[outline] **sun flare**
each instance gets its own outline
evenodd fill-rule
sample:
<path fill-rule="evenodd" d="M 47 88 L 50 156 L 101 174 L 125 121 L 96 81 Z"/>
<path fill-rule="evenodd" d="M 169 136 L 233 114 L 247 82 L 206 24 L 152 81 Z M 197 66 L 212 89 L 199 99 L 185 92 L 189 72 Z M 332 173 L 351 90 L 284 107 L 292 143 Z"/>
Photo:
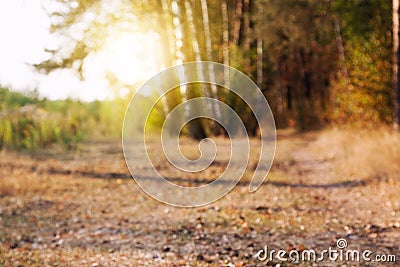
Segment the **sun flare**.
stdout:
<path fill-rule="evenodd" d="M 91 77 L 95 76 L 99 78 L 101 77 L 107 80 L 110 86 L 117 90 L 122 90 L 130 86 L 134 86 L 148 79 L 162 69 L 161 46 L 158 39 L 158 35 L 153 32 L 129 32 L 119 32 L 110 34 L 105 40 L 98 51 L 89 57 L 85 63 L 85 75 Z"/>

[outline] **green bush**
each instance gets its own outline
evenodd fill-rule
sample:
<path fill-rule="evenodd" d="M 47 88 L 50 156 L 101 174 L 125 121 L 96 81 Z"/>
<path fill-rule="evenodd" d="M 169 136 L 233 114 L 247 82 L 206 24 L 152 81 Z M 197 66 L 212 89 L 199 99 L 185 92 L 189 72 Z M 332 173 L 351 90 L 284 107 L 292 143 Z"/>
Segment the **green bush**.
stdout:
<path fill-rule="evenodd" d="M 128 101 L 124 99 L 118 99 L 110 101 L 104 101 L 82 102 L 69 99 L 63 100 L 52 101 L 45 99 L 39 99 L 36 94 L 29 95 L 0 88 L 0 149 L 4 148 L 17 149 L 27 149 L 31 150 L 50 147 L 54 145 L 60 145 L 68 149 L 73 149 L 81 141 L 86 138 L 113 138 L 120 137 L 123 118 L 125 109 Z"/>

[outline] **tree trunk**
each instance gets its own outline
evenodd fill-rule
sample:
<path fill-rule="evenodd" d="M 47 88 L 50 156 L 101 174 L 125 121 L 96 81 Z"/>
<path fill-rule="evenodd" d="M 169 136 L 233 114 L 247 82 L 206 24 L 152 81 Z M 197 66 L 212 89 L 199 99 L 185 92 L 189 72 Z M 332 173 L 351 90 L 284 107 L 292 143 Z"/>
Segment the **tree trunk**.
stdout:
<path fill-rule="evenodd" d="M 195 58 L 196 61 L 201 61 L 201 55 L 197 38 L 197 33 L 195 25 L 193 19 L 193 14 L 191 6 L 189 0 L 185 0 L 185 6 L 187 19 L 189 27 L 191 33 L 192 45 L 193 51 Z M 200 79 L 203 77 L 199 77 Z"/>
<path fill-rule="evenodd" d="M 169 6 L 167 0 L 161 0 L 161 4 L 163 13 L 163 16 L 164 26 L 166 29 L 165 33 L 163 30 L 164 35 L 164 39 L 166 39 L 168 48 L 166 49 L 168 54 L 166 55 L 165 56 L 165 66 L 167 67 L 171 65 L 169 64 L 173 64 L 175 56 L 175 44 L 173 36 L 173 26 L 171 26 L 173 22 L 173 20 L 171 17 L 170 7 Z"/>
<path fill-rule="evenodd" d="M 176 54 L 174 34 L 174 27 L 171 9 L 171 7 L 167 0 L 161 0 L 162 18 L 159 25 L 165 27 L 166 31 L 162 32 L 161 36 L 161 40 L 168 45 L 163 47 L 165 52 L 164 61 L 165 67 L 168 67 L 174 65 L 176 61 Z M 165 102 L 163 102 L 164 112 L 166 114 L 173 110 L 176 106 L 182 102 L 182 95 L 180 91 L 176 89 L 172 91 L 165 95 Z M 179 125 L 175 126 L 179 128 Z"/>
<path fill-rule="evenodd" d="M 238 46 L 240 35 L 241 22 L 243 10 L 243 0 L 237 0 L 235 15 L 234 21 L 233 34 L 233 39 L 232 41 L 233 45 Z"/>
<path fill-rule="evenodd" d="M 400 84 L 399 86 L 400 79 L 400 75 L 399 68 L 400 62 L 399 57 L 400 59 L 399 42 L 399 0 L 393 0 L 393 11 L 392 15 L 393 21 L 393 125 L 396 130 L 400 130 Z"/>
<path fill-rule="evenodd" d="M 345 55 L 343 42 L 341 34 L 340 24 L 339 20 L 335 14 L 333 18 L 334 22 L 334 27 L 336 43 L 339 56 L 340 66 L 340 71 L 343 77 L 347 79 L 349 76 L 348 70 L 346 64 L 346 59 Z"/>
<path fill-rule="evenodd" d="M 226 0 L 222 0 L 221 7 L 222 14 L 223 32 L 223 64 L 229 66 L 229 22 L 227 5 Z M 224 85 L 225 87 L 229 87 L 229 69 L 225 67 L 224 72 Z"/>
<path fill-rule="evenodd" d="M 243 24 L 243 31 L 244 35 L 243 46 L 246 54 L 250 49 L 250 7 L 250 0 L 244 0 L 244 5 Z"/>
<path fill-rule="evenodd" d="M 250 26 L 251 28 L 250 21 L 250 0 L 244 0 L 243 7 L 243 38 L 241 44 L 242 45 L 244 54 L 243 65 L 244 72 L 248 75 L 250 75 L 252 71 L 252 63 L 250 50 L 251 46 L 251 31 Z"/>
<path fill-rule="evenodd" d="M 210 27 L 209 22 L 208 9 L 207 0 L 201 0 L 201 4 L 203 20 L 204 30 L 205 35 L 206 47 L 207 61 L 213 62 L 212 51 L 212 45 Z M 209 79 L 212 83 L 211 84 L 211 89 L 207 96 L 208 97 L 216 98 L 215 97 L 217 94 L 217 87 L 214 82 L 215 82 L 215 78 L 214 67 L 210 63 L 208 71 L 209 75 Z M 217 119 L 217 120 L 221 121 L 221 112 L 218 105 L 214 105 L 210 108 L 212 108 L 212 117 Z M 221 127 L 217 123 L 213 123 L 213 133 L 218 136 L 221 132 Z"/>
<path fill-rule="evenodd" d="M 182 51 L 183 41 L 183 28 L 181 22 L 181 11 L 177 1 L 176 0 L 172 0 L 171 4 L 171 8 L 173 20 L 173 29 L 175 40 L 174 38 L 175 44 L 175 57 L 176 59 L 175 64 L 182 64 L 184 60 L 184 55 Z"/>
<path fill-rule="evenodd" d="M 205 38 L 206 44 L 206 48 L 207 60 L 209 61 L 213 61 L 212 54 L 212 45 L 210 28 L 209 23 L 208 9 L 207 0 L 201 0 L 201 4 L 203 20 Z M 210 65 L 209 72 L 209 78 L 211 81 L 215 81 L 214 71 L 212 65 Z M 211 86 L 212 88 L 212 93 L 216 93 L 216 88 L 215 84 Z"/>
<path fill-rule="evenodd" d="M 257 84 L 260 89 L 262 89 L 263 79 L 263 41 L 260 39 L 258 39 L 257 42 Z"/>
<path fill-rule="evenodd" d="M 186 17 L 190 32 L 190 36 L 184 39 L 188 40 L 191 39 L 192 47 L 195 61 L 202 61 L 197 35 L 196 27 L 194 23 L 193 15 L 193 11 L 189 0 L 185 0 L 184 2 L 186 13 Z M 206 133 L 205 126 L 206 122 L 200 118 L 198 118 L 188 123 L 188 127 L 190 136 L 198 140 L 205 139 L 207 135 Z M 207 97 L 207 85 L 203 84 L 190 84 L 186 86 L 186 98 L 189 99 L 198 97 L 203 96 L 202 93 L 206 92 Z M 197 68 L 197 79 L 204 80 L 204 73 L 200 65 Z M 188 110 L 189 113 L 193 113 L 195 114 L 201 112 L 194 106 L 190 106 Z M 211 110 L 211 106 L 207 109 Z"/>
<path fill-rule="evenodd" d="M 284 116 L 283 115 L 284 111 L 284 107 L 283 96 L 282 81 L 280 67 L 279 67 L 277 71 L 277 77 L 278 75 L 277 84 L 277 111 L 278 115 Z M 280 63 L 279 64 L 280 66 Z"/>

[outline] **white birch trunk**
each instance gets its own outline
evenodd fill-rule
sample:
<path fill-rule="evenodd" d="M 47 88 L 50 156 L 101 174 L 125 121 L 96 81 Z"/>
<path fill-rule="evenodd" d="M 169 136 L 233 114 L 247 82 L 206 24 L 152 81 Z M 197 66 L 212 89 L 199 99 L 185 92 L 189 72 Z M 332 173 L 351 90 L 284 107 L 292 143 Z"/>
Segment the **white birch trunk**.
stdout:
<path fill-rule="evenodd" d="M 343 42 L 341 32 L 339 20 L 335 15 L 334 17 L 334 24 L 335 36 L 337 47 L 338 52 L 339 56 L 340 66 L 340 70 L 342 74 L 345 78 L 348 78 L 349 77 L 348 70 L 346 64 L 346 60 L 345 55 Z"/>
<path fill-rule="evenodd" d="M 223 30 L 223 64 L 229 66 L 229 22 L 227 5 L 226 0 L 222 0 L 221 7 L 222 14 Z M 224 72 L 224 83 L 225 87 L 229 88 L 230 85 L 229 80 L 229 69 L 225 67 Z"/>
<path fill-rule="evenodd" d="M 209 61 L 213 61 L 212 54 L 212 45 L 210 29 L 209 22 L 208 9 L 207 0 L 201 0 L 201 4 L 203 20 L 205 37 L 206 41 L 206 48 L 207 60 Z M 217 94 L 217 86 L 212 82 L 215 82 L 215 76 L 214 69 L 212 64 L 210 64 L 209 67 L 208 71 L 209 75 L 209 79 L 211 83 L 211 91 L 209 95 L 209 97 L 213 97 L 214 99 Z M 212 109 L 214 114 L 217 119 L 221 119 L 221 113 L 218 105 L 214 105 Z"/>
<path fill-rule="evenodd" d="M 257 42 L 257 84 L 260 89 L 262 88 L 263 78 L 263 41 L 260 39 L 258 39 Z"/>

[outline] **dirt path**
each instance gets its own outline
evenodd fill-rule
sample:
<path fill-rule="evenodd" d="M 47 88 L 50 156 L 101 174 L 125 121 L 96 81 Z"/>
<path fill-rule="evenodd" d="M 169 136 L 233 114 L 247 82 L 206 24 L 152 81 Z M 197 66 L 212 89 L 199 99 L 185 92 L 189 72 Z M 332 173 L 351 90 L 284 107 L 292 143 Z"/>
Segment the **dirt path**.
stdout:
<path fill-rule="evenodd" d="M 115 144 L 90 144 L 79 153 L 61 158 L 54 155 L 48 155 L 32 157 L 3 152 L 0 162 L 1 191 L 0 206 L 0 265 L 11 266 L 237 266 L 294 265 L 283 261 L 263 262 L 253 256 L 267 245 L 269 249 L 299 250 L 313 249 L 317 251 L 336 247 L 336 241 L 340 238 L 345 238 L 350 249 L 370 250 L 375 254 L 394 254 L 400 261 L 400 196 L 400 181 L 388 179 L 373 179 L 365 178 L 349 179 L 337 176 L 335 158 L 321 160 L 313 150 L 313 139 L 290 137 L 279 140 L 277 156 L 268 181 L 256 193 L 248 194 L 246 181 L 242 182 L 228 195 L 216 203 L 197 209 L 174 208 L 157 202 L 142 192 L 130 177 L 119 149 Z M 340 266 L 344 265 L 379 266 L 375 263 L 347 263 L 327 260 L 313 265 L 322 266 Z M 310 266 L 311 262 L 302 262 L 301 265 Z"/>

